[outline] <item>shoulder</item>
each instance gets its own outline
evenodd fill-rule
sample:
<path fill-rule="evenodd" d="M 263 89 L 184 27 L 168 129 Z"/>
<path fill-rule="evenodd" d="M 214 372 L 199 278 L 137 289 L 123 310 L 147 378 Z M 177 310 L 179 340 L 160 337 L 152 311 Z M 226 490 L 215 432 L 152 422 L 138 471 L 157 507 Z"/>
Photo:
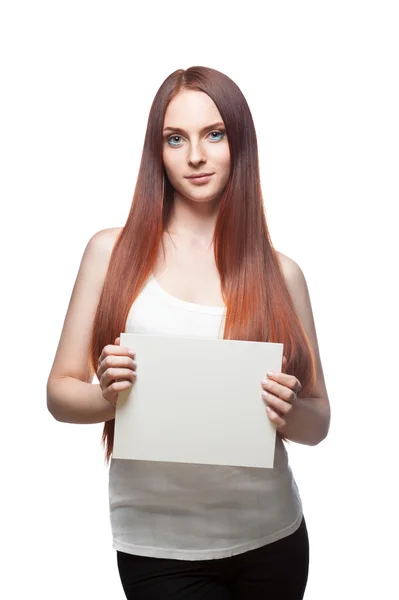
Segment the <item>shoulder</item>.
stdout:
<path fill-rule="evenodd" d="M 302 287 L 307 284 L 303 272 L 301 268 L 293 259 L 282 253 L 276 250 L 277 257 L 288 288 L 291 295 L 296 292 L 295 291 L 296 286 Z"/>
<path fill-rule="evenodd" d="M 92 235 L 89 241 L 89 244 L 94 247 L 101 249 L 112 249 L 119 235 L 123 228 L 119 227 L 115 227 L 111 228 L 108 228 L 98 231 Z"/>
<path fill-rule="evenodd" d="M 300 266 L 291 258 L 277 251 L 277 254 L 281 270 L 296 313 L 307 335 L 313 338 L 315 337 L 314 324 L 312 309 L 308 286 L 303 272 Z"/>
<path fill-rule="evenodd" d="M 303 272 L 300 266 L 291 258 L 280 252 L 276 251 L 279 262 L 285 281 L 288 290 L 292 300 L 296 312 L 303 325 L 308 323 L 312 319 L 309 292 L 306 280 Z"/>
<path fill-rule="evenodd" d="M 93 234 L 89 240 L 85 251 L 96 256 L 100 260 L 104 260 L 108 261 L 112 253 L 115 244 L 119 235 L 123 228 L 119 227 L 114 227 L 101 230 Z"/>
<path fill-rule="evenodd" d="M 98 276 L 100 281 L 104 280 L 114 246 L 122 229 L 123 228 L 108 228 L 95 232 L 88 241 L 82 257 L 80 269 L 82 273 L 82 277 L 86 278 L 90 276 L 96 277 Z"/>

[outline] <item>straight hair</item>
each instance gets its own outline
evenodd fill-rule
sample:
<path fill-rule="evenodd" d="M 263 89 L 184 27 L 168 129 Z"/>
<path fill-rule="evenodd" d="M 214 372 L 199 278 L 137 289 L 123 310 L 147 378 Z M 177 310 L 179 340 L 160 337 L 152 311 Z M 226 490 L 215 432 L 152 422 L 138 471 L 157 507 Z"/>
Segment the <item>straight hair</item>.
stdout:
<path fill-rule="evenodd" d="M 215 259 L 221 282 L 221 289 L 226 308 L 223 339 L 283 343 L 287 363 L 284 371 L 297 377 L 303 385 L 299 397 L 310 397 L 316 381 L 315 361 L 309 341 L 296 313 L 268 230 L 261 188 L 256 133 L 250 109 L 239 87 L 226 75 L 216 70 L 201 66 L 194 66 L 185 70 L 179 69 L 168 76 L 157 91 L 149 113 L 141 161 L 133 198 L 127 220 L 114 245 L 94 320 L 90 346 L 89 363 L 90 372 L 94 375 L 100 354 L 105 346 L 112 343 L 125 330 L 129 311 L 153 270 L 168 222 L 173 201 L 173 189 L 167 177 L 162 159 L 164 118 L 169 102 L 184 89 L 204 92 L 213 100 L 224 122 L 230 150 L 230 170 L 229 179 L 222 194 L 213 238 Z M 115 419 L 105 421 L 102 435 L 106 464 L 110 461 L 113 448 Z"/>

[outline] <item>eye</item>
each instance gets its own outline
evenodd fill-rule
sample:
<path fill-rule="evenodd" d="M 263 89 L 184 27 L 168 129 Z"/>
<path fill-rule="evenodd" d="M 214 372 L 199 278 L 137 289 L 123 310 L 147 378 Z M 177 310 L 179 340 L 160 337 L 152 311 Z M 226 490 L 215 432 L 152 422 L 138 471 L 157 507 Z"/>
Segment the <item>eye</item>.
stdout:
<path fill-rule="evenodd" d="M 223 138 L 225 134 L 225 130 L 217 131 L 216 130 L 211 132 L 210 131 L 210 135 L 216 134 L 216 136 L 221 136 L 221 138 L 215 137 L 211 137 L 212 141 L 219 141 Z M 177 140 L 181 138 L 181 136 L 176 134 L 177 135 L 173 135 L 168 138 L 167 139 L 168 144 L 172 147 L 179 147 L 175 144 L 170 142 L 177 139 Z"/>
<path fill-rule="evenodd" d="M 168 143 L 170 143 L 172 139 L 175 140 L 177 139 L 175 138 L 179 138 L 182 137 L 178 135 L 174 135 L 170 137 L 167 140 Z M 176 144 L 170 144 L 173 146 Z"/>
<path fill-rule="evenodd" d="M 210 133 L 212 134 L 216 134 L 216 135 L 224 137 L 224 132 L 222 131 L 214 131 Z M 214 137 L 213 139 L 215 139 Z M 218 139 L 217 141 L 219 141 Z"/>

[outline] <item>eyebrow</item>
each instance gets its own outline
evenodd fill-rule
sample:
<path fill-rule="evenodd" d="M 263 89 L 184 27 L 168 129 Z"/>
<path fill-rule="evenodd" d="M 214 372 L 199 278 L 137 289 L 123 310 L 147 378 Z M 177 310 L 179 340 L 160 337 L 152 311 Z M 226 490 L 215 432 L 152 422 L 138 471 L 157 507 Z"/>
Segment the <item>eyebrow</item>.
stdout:
<path fill-rule="evenodd" d="M 209 129 L 220 128 L 224 128 L 224 124 L 221 122 L 217 122 L 200 129 L 201 133 Z M 168 127 L 164 128 L 163 133 L 167 131 L 172 131 L 177 132 L 182 134 L 186 134 L 185 130 L 177 127 Z"/>

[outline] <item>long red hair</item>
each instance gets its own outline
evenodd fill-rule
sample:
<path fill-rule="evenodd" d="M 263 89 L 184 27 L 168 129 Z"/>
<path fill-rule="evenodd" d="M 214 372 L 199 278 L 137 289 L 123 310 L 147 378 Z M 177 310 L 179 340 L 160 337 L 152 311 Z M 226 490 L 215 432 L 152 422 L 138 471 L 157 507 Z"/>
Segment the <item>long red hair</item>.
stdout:
<path fill-rule="evenodd" d="M 285 372 L 295 375 L 302 384 L 301 397 L 309 397 L 315 382 L 315 363 L 310 344 L 295 311 L 266 223 L 260 180 L 256 132 L 249 107 L 240 89 L 228 76 L 216 70 L 196 65 L 186 70 L 180 69 L 168 76 L 157 91 L 150 110 L 139 172 L 128 218 L 114 246 L 94 321 L 90 349 L 90 370 L 94 374 L 103 346 L 112 343 L 125 330 L 127 318 L 131 305 L 142 289 L 154 266 L 167 224 L 173 200 L 173 189 L 167 177 L 162 160 L 164 116 L 169 102 L 183 89 L 202 91 L 214 101 L 224 122 L 230 150 L 230 176 L 221 198 L 214 234 L 215 261 L 220 275 L 222 292 L 226 308 L 224 339 L 276 342 L 284 344 L 284 354 L 287 360 Z M 102 437 L 106 462 L 110 461 L 113 447 L 115 419 L 105 422 Z"/>

